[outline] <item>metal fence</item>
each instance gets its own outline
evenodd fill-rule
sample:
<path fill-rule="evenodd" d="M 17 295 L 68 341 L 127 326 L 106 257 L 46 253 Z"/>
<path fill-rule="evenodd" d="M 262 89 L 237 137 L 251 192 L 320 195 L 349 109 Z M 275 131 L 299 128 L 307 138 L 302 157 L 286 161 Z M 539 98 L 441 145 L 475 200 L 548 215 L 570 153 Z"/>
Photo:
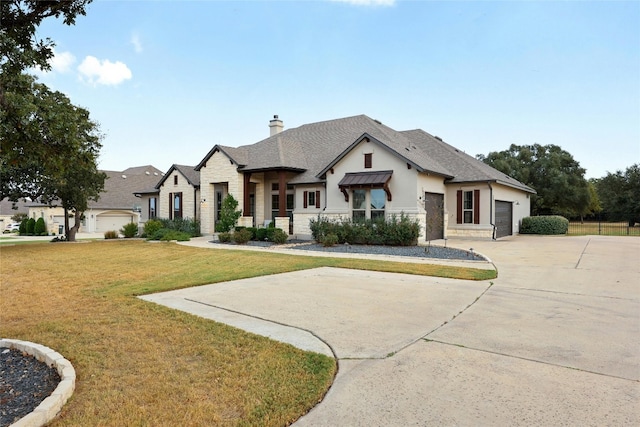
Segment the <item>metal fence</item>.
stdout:
<path fill-rule="evenodd" d="M 598 235 L 621 236 L 629 235 L 630 236 L 640 236 L 640 226 L 631 226 L 626 222 L 615 222 L 593 221 L 586 221 L 582 222 L 578 221 L 573 221 L 569 222 L 568 235 Z"/>

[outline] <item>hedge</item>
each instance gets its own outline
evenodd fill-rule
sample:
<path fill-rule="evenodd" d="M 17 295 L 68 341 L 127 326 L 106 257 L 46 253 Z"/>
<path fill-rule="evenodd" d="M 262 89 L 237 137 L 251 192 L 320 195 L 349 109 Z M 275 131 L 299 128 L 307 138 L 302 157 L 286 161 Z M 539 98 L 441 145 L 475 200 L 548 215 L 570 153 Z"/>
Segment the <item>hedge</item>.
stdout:
<path fill-rule="evenodd" d="M 526 217 L 522 219 L 520 230 L 520 234 L 558 235 L 567 233 L 569 225 L 569 220 L 561 216 L 535 216 L 531 217 Z"/>

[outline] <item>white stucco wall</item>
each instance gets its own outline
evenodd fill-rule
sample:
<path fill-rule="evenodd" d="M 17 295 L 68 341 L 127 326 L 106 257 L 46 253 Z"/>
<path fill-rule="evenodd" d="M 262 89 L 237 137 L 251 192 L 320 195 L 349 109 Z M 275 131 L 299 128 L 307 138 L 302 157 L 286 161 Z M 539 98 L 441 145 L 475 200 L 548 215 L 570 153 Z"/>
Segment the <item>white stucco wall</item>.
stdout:
<path fill-rule="evenodd" d="M 237 166 L 231 162 L 229 158 L 221 152 L 217 151 L 208 159 L 206 163 L 200 170 L 201 194 L 201 230 L 202 234 L 213 234 L 215 226 L 215 198 L 214 183 L 227 183 L 228 194 L 232 194 L 241 207 L 243 199 L 243 175 L 237 172 Z"/>
<path fill-rule="evenodd" d="M 512 230 L 514 235 L 520 232 L 519 231 L 522 218 L 530 216 L 530 203 L 531 199 L 529 194 L 510 187 L 497 184 L 493 184 L 493 192 L 494 200 L 511 202 L 513 211 L 512 224 Z M 494 219 L 495 217 L 495 209 L 494 211 Z"/>
<path fill-rule="evenodd" d="M 325 213 L 329 215 L 341 215 L 347 218 L 351 216 L 350 204 L 352 199 L 346 202 L 343 194 L 337 186 L 346 173 L 369 172 L 393 170 L 393 174 L 389 184 L 390 191 L 392 195 L 392 201 L 385 201 L 385 211 L 387 215 L 404 212 L 408 214 L 417 214 L 419 201 L 417 178 L 417 171 L 413 168 L 409 169 L 406 163 L 384 148 L 372 142 L 363 141 L 349 152 L 333 169 L 334 173 L 328 172 L 326 176 L 327 186 L 327 208 Z M 372 153 L 372 168 L 364 169 L 364 153 Z"/>

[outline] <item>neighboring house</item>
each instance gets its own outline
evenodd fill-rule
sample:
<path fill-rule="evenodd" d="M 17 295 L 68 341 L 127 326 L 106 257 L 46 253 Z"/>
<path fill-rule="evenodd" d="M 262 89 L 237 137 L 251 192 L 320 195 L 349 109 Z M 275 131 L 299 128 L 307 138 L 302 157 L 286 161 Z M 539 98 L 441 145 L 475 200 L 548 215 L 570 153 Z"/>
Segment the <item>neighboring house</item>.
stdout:
<path fill-rule="evenodd" d="M 14 203 L 5 198 L 0 201 L 0 234 L 8 224 L 15 223 L 11 218 L 16 214 L 21 213 L 28 214 L 28 207 L 26 206 L 29 202 L 24 200 L 20 200 Z"/>
<path fill-rule="evenodd" d="M 98 201 L 90 201 L 88 209 L 84 213 L 84 218 L 81 225 L 80 232 L 93 232 L 100 233 L 111 230 L 118 231 L 125 225 L 131 222 L 140 224 L 146 220 L 146 205 L 143 209 L 141 201 L 134 193 L 141 188 L 152 188 L 162 176 L 162 171 L 152 166 L 148 165 L 129 168 L 123 171 L 103 171 L 107 176 L 104 189 L 101 193 Z M 58 234 L 64 232 L 64 209 L 54 202 L 52 206 L 32 202 L 28 204 L 30 217 L 36 219 L 40 217 L 44 218 L 49 232 Z M 70 219 L 70 226 L 74 225 L 76 219 Z"/>
<path fill-rule="evenodd" d="M 243 213 L 238 224 L 248 226 L 261 226 L 270 220 L 276 220 L 276 226 L 300 238 L 311 238 L 309 221 L 319 215 L 334 218 L 362 219 L 404 214 L 419 220 L 422 227 L 422 240 L 456 236 L 485 237 L 501 237 L 517 233 L 521 218 L 530 215 L 530 195 L 536 191 L 422 130 L 396 131 L 364 115 L 308 124 L 284 131 L 282 122 L 276 115 L 270 122 L 270 137 L 254 144 L 240 147 L 214 146 L 194 169 L 200 174 L 200 221 L 203 234 L 214 233 L 223 198 L 230 193 L 236 198 Z M 164 176 L 165 186 L 172 183 L 172 178 Z M 171 196 L 160 195 L 163 200 Z"/>

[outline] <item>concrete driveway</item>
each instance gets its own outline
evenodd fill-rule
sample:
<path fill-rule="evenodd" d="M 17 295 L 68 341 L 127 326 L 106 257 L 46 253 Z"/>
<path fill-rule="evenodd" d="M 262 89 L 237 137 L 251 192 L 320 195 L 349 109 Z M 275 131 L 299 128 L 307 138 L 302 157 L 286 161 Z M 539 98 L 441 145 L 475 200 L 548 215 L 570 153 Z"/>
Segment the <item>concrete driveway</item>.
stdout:
<path fill-rule="evenodd" d="M 336 355 L 340 371 L 323 401 L 295 424 L 299 426 L 510 425 L 640 425 L 640 238 L 519 236 L 497 241 L 449 240 L 448 244 L 488 255 L 499 269 L 499 278 L 491 282 L 472 282 L 394 274 L 325 268 L 218 284 L 146 296 L 150 300 L 278 339 L 306 349 Z"/>

